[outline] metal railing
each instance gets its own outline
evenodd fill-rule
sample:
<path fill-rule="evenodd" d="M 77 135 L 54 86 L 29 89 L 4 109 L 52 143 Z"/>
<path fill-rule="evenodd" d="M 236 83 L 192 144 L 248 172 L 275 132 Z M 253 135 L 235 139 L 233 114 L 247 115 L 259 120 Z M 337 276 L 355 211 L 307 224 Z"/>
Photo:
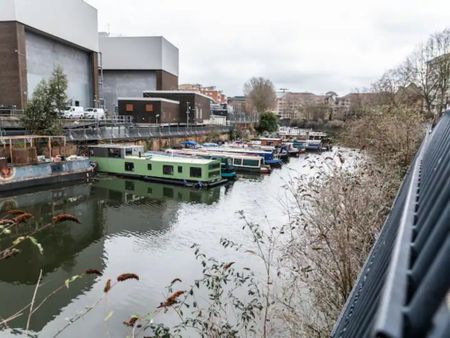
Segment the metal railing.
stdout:
<path fill-rule="evenodd" d="M 120 125 L 118 126 L 111 126 L 97 127 L 78 129 L 66 129 L 65 134 L 70 141 L 103 141 L 138 140 L 165 137 L 186 137 L 200 135 L 207 135 L 211 133 L 226 133 L 230 132 L 231 128 L 227 126 L 192 126 L 188 127 L 180 126 L 151 126 L 145 127 Z"/>
<path fill-rule="evenodd" d="M 449 291 L 450 287 L 450 110 L 441 119 L 433 131 L 427 134 L 404 180 L 388 217 L 365 263 L 343 310 L 334 327 L 331 337 L 336 338 L 382 337 L 383 338 L 450 337 Z"/>
<path fill-rule="evenodd" d="M 3 117 L 20 117 L 22 116 L 24 111 L 20 109 L 4 107 L 0 106 L 0 116 Z"/>

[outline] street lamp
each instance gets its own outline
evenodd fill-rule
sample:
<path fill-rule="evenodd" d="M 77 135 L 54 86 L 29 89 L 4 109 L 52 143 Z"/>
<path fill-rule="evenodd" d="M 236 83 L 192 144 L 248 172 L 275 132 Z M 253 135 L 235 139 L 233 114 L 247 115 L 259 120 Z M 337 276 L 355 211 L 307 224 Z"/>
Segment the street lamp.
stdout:
<path fill-rule="evenodd" d="M 186 127 L 187 129 L 189 125 L 189 121 L 190 107 L 190 102 L 186 102 L 187 107 L 186 114 Z"/>

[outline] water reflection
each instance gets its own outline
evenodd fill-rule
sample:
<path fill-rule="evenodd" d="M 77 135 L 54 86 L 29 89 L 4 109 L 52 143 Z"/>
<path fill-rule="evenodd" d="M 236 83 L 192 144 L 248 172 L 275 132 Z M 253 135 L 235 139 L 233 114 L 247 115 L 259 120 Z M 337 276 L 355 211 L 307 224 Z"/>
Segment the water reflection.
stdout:
<path fill-rule="evenodd" d="M 135 203 L 139 201 L 157 201 L 164 202 L 170 200 L 181 202 L 198 203 L 211 204 L 218 201 L 220 196 L 220 187 L 216 187 L 208 190 L 198 190 L 179 186 L 141 181 L 141 180 L 109 178 L 104 177 L 95 184 L 95 189 L 100 191 L 104 188 L 104 198 L 109 200 L 127 204 L 130 203 Z"/>
<path fill-rule="evenodd" d="M 219 201 L 221 194 L 221 187 L 208 190 L 193 190 L 189 188 L 111 177 L 101 177 L 93 183 L 53 189 L 47 191 L 31 192 L 17 196 L 0 199 L 0 210 L 3 216 L 8 209 L 20 209 L 32 213 L 35 217 L 29 229 L 15 227 L 12 238 L 18 237 L 22 231 L 31 230 L 38 224 L 45 224 L 51 221 L 52 216 L 59 213 L 71 213 L 80 219 L 80 224 L 62 223 L 49 230 L 40 233 L 35 236 L 44 248 L 44 255 L 40 255 L 36 248 L 27 242 L 21 244 L 21 253 L 14 257 L 0 262 L 0 317 L 5 318 L 25 305 L 31 300 L 39 271 L 43 270 L 43 278 L 37 301 L 61 285 L 65 279 L 82 272 L 89 267 L 103 271 L 107 262 L 108 253 L 105 247 L 107 239 L 128 235 L 155 238 L 162 236 L 178 218 L 178 211 L 185 204 L 198 204 L 211 205 Z M 91 289 L 95 282 L 95 277 L 89 277 L 70 285 L 69 289 L 63 291 L 48 301 L 44 307 L 33 316 L 32 330 L 39 331 L 66 306 L 77 297 Z M 23 328 L 26 324 L 26 315 L 13 322 L 13 327 Z M 0 242 L 1 247 L 12 239 L 8 238 Z"/>

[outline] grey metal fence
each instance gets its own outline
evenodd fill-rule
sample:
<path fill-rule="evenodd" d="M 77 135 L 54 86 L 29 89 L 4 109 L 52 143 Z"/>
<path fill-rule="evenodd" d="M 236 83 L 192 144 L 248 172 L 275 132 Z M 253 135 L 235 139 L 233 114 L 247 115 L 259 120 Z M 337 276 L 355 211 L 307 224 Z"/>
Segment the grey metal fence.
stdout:
<path fill-rule="evenodd" d="M 450 110 L 441 119 L 432 132 L 428 133 L 411 166 L 399 191 L 390 213 L 363 267 L 351 293 L 331 334 L 333 338 L 352 338 L 375 337 L 383 338 L 450 337 L 450 300 L 449 296 L 450 282 Z"/>
<path fill-rule="evenodd" d="M 207 135 L 211 133 L 228 133 L 232 129 L 228 126 L 194 126 L 190 127 L 178 126 L 154 126 L 144 127 L 120 125 L 118 126 L 98 127 L 70 129 L 65 130 L 65 134 L 70 141 L 102 141 L 137 140 L 148 139 L 160 137 L 187 137 L 199 135 Z"/>

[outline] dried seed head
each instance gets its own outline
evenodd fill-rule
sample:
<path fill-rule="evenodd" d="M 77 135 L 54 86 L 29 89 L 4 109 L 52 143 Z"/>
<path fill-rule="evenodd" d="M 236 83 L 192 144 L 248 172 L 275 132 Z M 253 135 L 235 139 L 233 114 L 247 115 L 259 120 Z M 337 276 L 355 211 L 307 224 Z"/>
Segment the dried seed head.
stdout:
<path fill-rule="evenodd" d="M 139 280 L 139 276 L 133 273 L 125 273 L 123 274 L 122 274 L 117 277 L 117 281 L 121 282 L 125 281 L 129 279 L 134 279 Z"/>
<path fill-rule="evenodd" d="M 52 219 L 52 223 L 56 224 L 65 221 L 72 221 L 76 223 L 80 224 L 80 222 L 78 218 L 70 214 L 61 214 L 54 216 Z"/>
<path fill-rule="evenodd" d="M 104 289 L 104 293 L 107 293 L 111 288 L 111 279 L 108 279 L 105 285 Z"/>
<path fill-rule="evenodd" d="M 29 213 L 25 213 L 17 216 L 13 219 L 14 223 L 19 224 L 26 221 L 31 218 L 33 217 L 33 215 Z"/>

